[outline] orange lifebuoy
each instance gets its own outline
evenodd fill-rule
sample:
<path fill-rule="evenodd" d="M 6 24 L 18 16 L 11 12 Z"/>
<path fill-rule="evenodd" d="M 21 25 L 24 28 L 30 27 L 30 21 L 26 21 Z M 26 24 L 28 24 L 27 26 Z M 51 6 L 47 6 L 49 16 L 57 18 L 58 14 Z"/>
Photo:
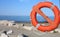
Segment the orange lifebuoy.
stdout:
<path fill-rule="evenodd" d="M 60 22 L 60 11 L 59 13 L 59 24 Z"/>
<path fill-rule="evenodd" d="M 49 31 L 53 30 L 58 27 L 59 23 L 58 24 L 59 20 L 59 12 L 58 8 L 54 5 L 52 4 L 54 3 L 48 2 L 41 2 L 39 3 L 33 7 L 33 8 L 30 15 L 31 19 L 31 21 L 33 25 L 34 26 L 39 30 L 45 32 L 45 31 Z M 49 8 L 53 10 L 55 17 L 54 15 L 54 20 L 53 21 L 46 16 L 40 9 L 45 7 Z M 44 17 L 49 23 L 49 25 L 48 26 L 44 26 L 40 24 L 38 24 L 38 20 L 36 18 L 37 13 Z"/>

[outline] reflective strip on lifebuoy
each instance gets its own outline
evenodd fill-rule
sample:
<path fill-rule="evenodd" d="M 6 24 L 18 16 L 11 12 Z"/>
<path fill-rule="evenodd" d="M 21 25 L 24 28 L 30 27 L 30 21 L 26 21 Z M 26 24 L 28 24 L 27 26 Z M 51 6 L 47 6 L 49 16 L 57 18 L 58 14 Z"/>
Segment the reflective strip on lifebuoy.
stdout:
<path fill-rule="evenodd" d="M 53 30 L 58 27 L 59 23 L 58 24 L 59 20 L 59 11 L 57 7 L 50 2 L 41 2 L 39 3 L 33 7 L 32 11 L 30 15 L 32 24 L 34 25 L 32 26 L 35 26 L 38 30 L 42 31 L 46 32 L 44 31 L 49 31 Z M 44 14 L 40 9 L 45 7 L 49 8 L 53 10 L 55 17 L 54 15 L 54 20 L 53 21 Z M 49 23 L 49 25 L 47 26 L 43 26 L 40 24 L 38 24 L 38 22 L 36 18 L 37 13 L 44 17 L 44 19 L 46 19 Z"/>

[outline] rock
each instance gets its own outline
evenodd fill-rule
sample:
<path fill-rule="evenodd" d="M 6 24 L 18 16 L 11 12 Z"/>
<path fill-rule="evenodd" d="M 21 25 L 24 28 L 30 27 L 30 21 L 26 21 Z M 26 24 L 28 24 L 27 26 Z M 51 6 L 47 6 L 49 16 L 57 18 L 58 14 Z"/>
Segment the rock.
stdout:
<path fill-rule="evenodd" d="M 13 27 L 19 28 L 19 25 L 13 25 Z"/>
<path fill-rule="evenodd" d="M 24 35 L 20 34 L 16 37 L 24 37 L 22 36 Z"/>
<path fill-rule="evenodd" d="M 25 25 L 23 24 L 19 24 L 18 23 L 19 27 L 23 27 Z"/>
<path fill-rule="evenodd" d="M 12 34 L 14 32 L 11 30 L 7 31 L 3 31 L 3 33 L 8 34 Z"/>
<path fill-rule="evenodd" d="M 0 24 L 5 25 L 7 25 L 8 21 L 6 20 L 2 20 L 1 19 Z"/>
<path fill-rule="evenodd" d="M 55 32 L 56 30 L 59 34 L 60 33 L 60 29 L 55 29 Z"/>
<path fill-rule="evenodd" d="M 24 29 L 28 30 L 32 30 L 33 27 L 31 26 L 23 26 Z"/>
<path fill-rule="evenodd" d="M 9 23 L 8 26 L 11 27 L 12 25 L 12 23 Z"/>
<path fill-rule="evenodd" d="M 1 36 L 0 37 L 8 37 L 5 33 L 1 33 Z"/>
<path fill-rule="evenodd" d="M 54 33 L 54 31 L 50 31 L 49 33 Z"/>
<path fill-rule="evenodd" d="M 10 21 L 6 20 L 2 20 L 1 19 L 0 24 L 7 26 L 12 26 L 13 25 L 15 21 Z"/>
<path fill-rule="evenodd" d="M 58 29 L 56 29 L 52 31 L 49 32 L 51 33 L 60 33 L 60 29 L 56 28 Z"/>
<path fill-rule="evenodd" d="M 25 25 L 23 24 L 14 24 L 13 27 L 20 28 L 21 28 Z"/>
<path fill-rule="evenodd" d="M 7 31 L 7 34 L 12 34 L 13 32 L 14 31 L 11 30 Z"/>

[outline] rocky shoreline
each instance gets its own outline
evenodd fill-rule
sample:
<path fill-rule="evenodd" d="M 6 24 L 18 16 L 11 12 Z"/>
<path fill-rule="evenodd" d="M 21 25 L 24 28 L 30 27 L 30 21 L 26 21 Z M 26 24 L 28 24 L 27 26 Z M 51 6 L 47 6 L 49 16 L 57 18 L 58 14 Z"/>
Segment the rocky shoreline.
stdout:
<path fill-rule="evenodd" d="M 43 32 L 39 31 L 34 27 L 33 27 L 31 23 L 15 23 L 15 21 L 2 20 L 0 22 L 0 37 L 60 37 L 60 26 L 56 29 L 50 32 Z M 49 23 L 45 23 L 43 24 L 47 24 Z"/>

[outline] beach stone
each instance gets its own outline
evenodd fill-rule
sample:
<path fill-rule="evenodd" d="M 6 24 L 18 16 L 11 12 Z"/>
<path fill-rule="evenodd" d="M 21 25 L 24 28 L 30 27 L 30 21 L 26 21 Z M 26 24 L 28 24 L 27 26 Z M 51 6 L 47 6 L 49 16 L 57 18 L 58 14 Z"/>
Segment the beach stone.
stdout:
<path fill-rule="evenodd" d="M 7 31 L 3 31 L 3 33 L 8 34 L 6 35 L 11 34 L 14 32 L 11 30 Z"/>
<path fill-rule="evenodd" d="M 52 31 L 49 32 L 51 33 L 60 33 L 60 29 L 58 28 Z"/>
<path fill-rule="evenodd" d="M 14 31 L 11 30 L 7 31 L 7 34 L 12 34 L 13 32 Z"/>
<path fill-rule="evenodd" d="M 58 28 L 54 30 L 57 31 L 59 33 L 60 33 L 60 29 Z"/>
<path fill-rule="evenodd" d="M 10 22 L 8 22 L 8 26 L 10 27 L 14 25 L 14 23 Z"/>
<path fill-rule="evenodd" d="M 19 25 L 13 25 L 13 27 L 19 28 Z"/>
<path fill-rule="evenodd" d="M 1 19 L 0 24 L 6 25 L 8 22 L 8 20 L 2 20 Z"/>
<path fill-rule="evenodd" d="M 32 26 L 23 26 L 24 29 L 31 31 L 32 30 Z"/>
<path fill-rule="evenodd" d="M 22 36 L 24 35 L 20 34 L 16 37 L 24 37 Z"/>
<path fill-rule="evenodd" d="M 13 26 L 13 27 L 20 28 L 21 28 L 25 25 L 23 24 L 16 24 L 14 25 Z"/>
<path fill-rule="evenodd" d="M 5 33 L 1 33 L 1 36 L 0 37 L 8 37 Z"/>
<path fill-rule="evenodd" d="M 20 27 L 26 26 L 24 24 L 20 24 Z"/>
<path fill-rule="evenodd" d="M 12 26 L 13 25 L 15 21 L 11 21 L 5 20 L 0 20 L 0 24 L 7 26 Z"/>
<path fill-rule="evenodd" d="M 32 30 L 37 30 L 37 28 L 33 26 L 32 25 Z"/>
<path fill-rule="evenodd" d="M 54 31 L 50 31 L 49 33 L 54 33 Z"/>

